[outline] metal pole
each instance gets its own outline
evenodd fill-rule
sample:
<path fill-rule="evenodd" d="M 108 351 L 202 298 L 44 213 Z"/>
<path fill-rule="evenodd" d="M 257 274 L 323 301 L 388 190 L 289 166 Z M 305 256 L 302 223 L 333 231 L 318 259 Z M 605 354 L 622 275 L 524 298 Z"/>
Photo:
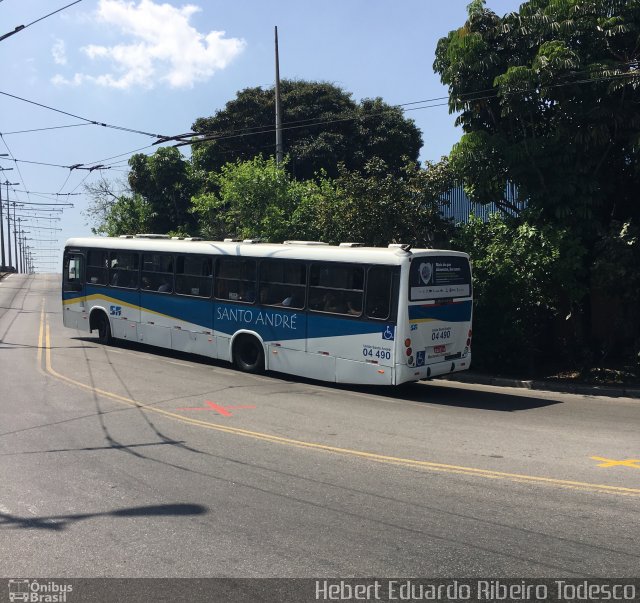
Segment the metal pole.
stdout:
<path fill-rule="evenodd" d="M 21 272 L 20 267 L 20 258 L 18 252 L 19 244 L 18 242 L 21 236 L 20 231 L 20 226 L 19 219 L 17 224 L 14 217 L 14 232 L 16 247 L 16 268 L 19 274 Z"/>
<path fill-rule="evenodd" d="M 6 185 L 6 194 L 7 216 L 7 236 L 8 258 L 8 265 L 12 266 L 11 243 L 10 214 L 9 190 L 9 186 L 16 186 L 20 183 L 11 183 L 7 178 L 4 183 L 1 183 Z M 14 203 L 14 214 L 15 212 L 15 201 Z"/>
<path fill-rule="evenodd" d="M 14 248 L 15 254 L 16 270 L 18 270 L 18 260 L 19 262 L 18 253 L 17 235 L 16 228 L 16 203 L 14 200 L 13 204 L 13 208 L 14 238 Z"/>
<path fill-rule="evenodd" d="M 278 31 L 276 25 L 275 30 L 275 70 L 276 74 L 275 89 L 275 109 L 276 131 L 276 164 L 280 165 L 283 160 L 282 122 L 281 115 L 280 77 L 279 70 Z"/>
<path fill-rule="evenodd" d="M 1 258 L 1 265 L 3 269 L 5 265 L 5 259 L 4 238 L 4 228 L 2 218 L 3 215 L 2 210 L 2 204 L 1 185 L 0 188 L 0 236 Z"/>
<path fill-rule="evenodd" d="M 1 257 L 2 269 L 5 265 L 5 258 L 4 235 L 4 229 L 2 219 L 3 215 L 2 210 L 2 204 L 1 185 L 0 188 L 0 237 Z M 13 170 L 13 168 L 0 168 L 1 171 L 9 171 Z M 5 153 L 0 154 L 0 157 L 5 157 L 9 155 Z"/>
<path fill-rule="evenodd" d="M 10 216 L 10 207 L 8 189 L 9 184 L 7 179 L 6 183 L 7 196 L 6 194 L 7 216 L 7 234 L 8 246 L 7 244 L 8 250 L 8 265 L 10 266 L 12 265 L 11 244 L 11 239 Z"/>
<path fill-rule="evenodd" d="M 19 251 L 17 263 L 19 264 L 19 272 L 24 274 L 23 253 L 22 246 L 22 242 L 24 235 L 22 229 L 21 223 L 22 219 L 18 218 L 18 229 L 19 234 L 18 239 L 18 249 Z"/>
<path fill-rule="evenodd" d="M 26 264 L 26 235 L 23 234 L 23 235 L 20 240 L 21 260 L 21 265 L 23 273 L 27 274 L 28 272 Z"/>

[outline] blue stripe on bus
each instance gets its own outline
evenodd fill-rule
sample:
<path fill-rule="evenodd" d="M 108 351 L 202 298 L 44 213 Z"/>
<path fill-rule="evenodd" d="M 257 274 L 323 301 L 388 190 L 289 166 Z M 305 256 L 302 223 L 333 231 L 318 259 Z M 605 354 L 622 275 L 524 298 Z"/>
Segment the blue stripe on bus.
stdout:
<path fill-rule="evenodd" d="M 409 321 L 432 320 L 437 320 L 447 322 L 465 322 L 471 320 L 472 310 L 472 301 L 468 300 L 462 302 L 446 304 L 447 305 L 415 305 L 409 306 Z"/>
<path fill-rule="evenodd" d="M 364 321 L 356 319 L 344 318 L 338 316 L 315 314 L 308 314 L 308 338 L 333 337 L 378 333 L 382 334 L 388 323 L 384 323 L 375 321 Z"/>
<path fill-rule="evenodd" d="M 183 298 L 167 295 L 141 292 L 139 305 L 142 311 L 150 311 L 200 326 L 209 329 L 213 329 L 213 312 L 212 303 L 210 299 L 187 298 Z"/>
<path fill-rule="evenodd" d="M 387 323 L 375 321 L 366 321 L 333 315 L 313 314 L 281 307 L 266 307 L 238 304 L 213 303 L 210 299 L 185 298 L 121 289 L 96 287 L 87 285 L 85 295 L 67 292 L 63 293 L 63 299 L 70 300 L 85 296 L 100 295 L 125 304 L 187 322 L 230 335 L 243 328 L 257 332 L 266 341 L 357 335 L 373 333 L 383 333 Z"/>

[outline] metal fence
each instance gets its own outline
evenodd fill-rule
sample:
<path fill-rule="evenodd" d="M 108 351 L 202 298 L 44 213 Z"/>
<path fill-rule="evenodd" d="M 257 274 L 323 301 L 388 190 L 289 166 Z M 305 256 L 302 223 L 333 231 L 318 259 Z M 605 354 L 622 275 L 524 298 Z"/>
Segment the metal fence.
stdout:
<path fill-rule="evenodd" d="M 526 200 L 519 198 L 516 185 L 508 181 L 504 190 L 504 199 L 510 204 L 514 205 L 518 211 L 511 211 L 500 208 L 494 203 L 484 204 L 476 203 L 470 200 L 464 191 L 463 185 L 459 184 L 442 197 L 442 201 L 440 209 L 442 215 L 446 218 L 450 218 L 456 223 L 468 223 L 471 215 L 475 215 L 484 221 L 488 220 L 489 215 L 493 213 L 508 213 L 512 215 L 516 215 L 526 207 Z"/>

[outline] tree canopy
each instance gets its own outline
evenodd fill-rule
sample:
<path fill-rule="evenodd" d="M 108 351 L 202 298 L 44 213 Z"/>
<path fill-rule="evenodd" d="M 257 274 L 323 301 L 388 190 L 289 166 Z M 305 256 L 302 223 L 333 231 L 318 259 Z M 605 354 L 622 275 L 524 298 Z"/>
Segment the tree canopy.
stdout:
<path fill-rule="evenodd" d="M 381 158 L 392 171 L 399 171 L 407 158 L 416 162 L 422 143 L 421 133 L 412 120 L 405 118 L 401 109 L 391 106 L 379 98 L 354 102 L 351 94 L 330 83 L 293 80 L 283 80 L 281 84 L 281 99 L 284 146 L 289 159 L 289 171 L 299 180 L 309 179 L 322 169 L 331 177 L 338 175 L 338 166 L 341 162 L 350 170 L 362 169 L 367 161 L 373 157 Z M 265 158 L 274 154 L 275 138 L 274 124 L 275 96 L 273 88 L 254 87 L 245 89 L 212 116 L 198 118 L 192 126 L 193 131 L 214 139 L 193 146 L 193 156 L 196 167 L 206 171 L 219 171 L 224 164 L 260 156 Z"/>
<path fill-rule="evenodd" d="M 450 234 L 450 225 L 439 213 L 439 198 L 453 186 L 454 175 L 447 161 L 427 165 L 424 170 L 410 161 L 398 176 L 391 174 L 382 160 L 373 158 L 365 166 L 362 172 L 349 172 L 341 165 L 339 177 L 333 180 L 322 174 L 313 180 L 301 181 L 292 178 L 286 169 L 286 163 L 278 166 L 273 158 L 257 158 L 225 165 L 220 172 L 212 175 L 214 192 L 204 193 L 193 198 L 193 213 L 198 217 L 200 234 L 219 239 L 228 236 L 243 238 L 258 238 L 273 242 L 294 239 L 319 240 L 334 244 L 349 241 L 384 247 L 391 242 L 411 243 L 415 246 L 424 246 L 443 239 Z"/>
<path fill-rule="evenodd" d="M 194 226 L 194 219 L 190 212 L 191 198 L 201 185 L 194 176 L 191 163 L 183 157 L 178 149 L 171 147 L 157 149 L 154 155 L 134 154 L 129 161 L 130 171 L 128 179 L 132 191 L 146 203 L 148 210 L 146 224 L 151 232 L 162 233 L 180 230 L 188 230 Z"/>
<path fill-rule="evenodd" d="M 515 182 L 531 207 L 541 210 L 543 220 L 561 220 L 583 230 L 588 239 L 607 227 L 610 220 L 638 219 L 640 215 L 637 193 L 640 182 L 638 155 L 640 148 L 640 70 L 640 2 L 636 0 L 531 0 L 522 4 L 519 12 L 499 17 L 485 6 L 484 0 L 474 0 L 469 6 L 467 23 L 438 42 L 434 68 L 450 91 L 450 110 L 460 113 L 457 121 L 465 133 L 453 150 L 452 159 L 465 176 L 468 192 L 476 200 L 488 202 L 500 199 L 506 179 Z"/>

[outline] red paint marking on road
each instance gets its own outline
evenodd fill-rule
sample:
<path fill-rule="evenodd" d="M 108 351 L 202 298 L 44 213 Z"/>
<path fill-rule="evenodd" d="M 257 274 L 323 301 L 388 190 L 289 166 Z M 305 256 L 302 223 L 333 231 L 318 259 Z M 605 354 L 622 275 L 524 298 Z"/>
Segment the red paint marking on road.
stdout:
<path fill-rule="evenodd" d="M 206 404 L 213 410 L 217 412 L 223 416 L 232 416 L 232 413 L 230 412 L 224 407 L 213 402 L 206 400 L 205 403 Z"/>
<path fill-rule="evenodd" d="M 257 407 L 253 405 L 243 405 L 223 406 L 207 400 L 203 402 L 208 406 L 200 407 L 184 407 L 176 409 L 178 410 L 211 410 L 223 416 L 233 416 L 229 409 L 254 409 Z"/>

